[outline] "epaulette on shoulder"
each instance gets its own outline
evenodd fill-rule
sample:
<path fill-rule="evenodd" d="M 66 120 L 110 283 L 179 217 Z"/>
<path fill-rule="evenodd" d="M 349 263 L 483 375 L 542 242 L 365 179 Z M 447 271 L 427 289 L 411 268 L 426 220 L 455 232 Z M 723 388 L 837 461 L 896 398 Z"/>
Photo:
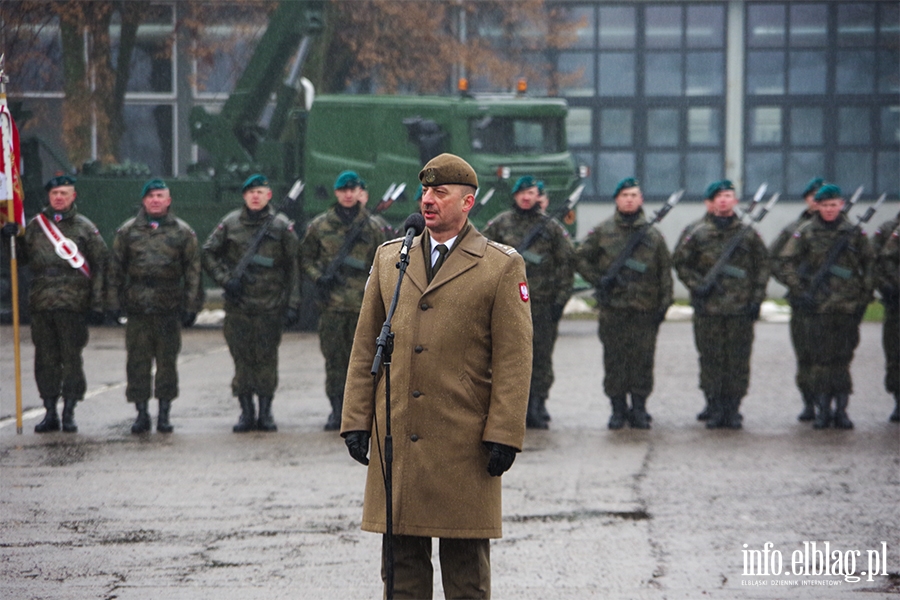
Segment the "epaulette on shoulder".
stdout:
<path fill-rule="evenodd" d="M 176 221 L 179 226 L 184 229 L 185 229 L 191 233 L 191 235 L 197 236 L 196 235 L 196 234 L 192 227 L 185 221 L 177 217 L 176 216 Z"/>
<path fill-rule="evenodd" d="M 487 240 L 487 244 L 493 247 L 507 255 L 510 256 L 517 254 L 517 251 L 513 247 L 493 241 L 494 240 Z"/>
<path fill-rule="evenodd" d="M 402 237 L 398 237 L 393 239 L 389 240 L 386 241 L 381 244 L 381 247 L 385 247 L 403 242 L 404 238 Z"/>
<path fill-rule="evenodd" d="M 131 217 L 121 224 L 119 228 L 115 231 L 118 233 L 131 227 L 132 227 L 136 220 L 136 217 Z"/>

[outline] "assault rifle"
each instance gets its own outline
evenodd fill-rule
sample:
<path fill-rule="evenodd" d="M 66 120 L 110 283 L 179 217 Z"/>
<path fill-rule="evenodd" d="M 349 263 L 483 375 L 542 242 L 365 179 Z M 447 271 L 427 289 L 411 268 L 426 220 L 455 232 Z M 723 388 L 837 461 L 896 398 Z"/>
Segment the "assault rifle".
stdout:
<path fill-rule="evenodd" d="M 339 270 L 345 263 L 354 268 L 365 270 L 366 265 L 357 260 L 351 260 L 349 255 L 362 233 L 368 222 L 368 219 L 359 219 L 347 233 L 342 244 L 334 258 L 330 261 L 322 275 L 316 282 L 320 298 L 326 297 L 333 286 L 342 280 Z M 401 195 L 405 188 L 405 183 L 398 186 L 391 185 L 373 210 L 373 215 L 383 212 Z"/>
<path fill-rule="evenodd" d="M 481 210 L 487 202 L 491 199 L 495 192 L 495 188 L 492 188 L 486 192 L 484 197 L 473 206 L 470 210 L 468 216 L 469 219 L 473 219 Z M 477 196 L 478 190 L 476 190 L 476 200 Z"/>
<path fill-rule="evenodd" d="M 810 280 L 809 284 L 801 302 L 801 308 L 813 308 L 817 303 L 815 299 L 817 293 L 831 275 L 847 277 L 849 274 L 846 269 L 837 267 L 836 262 L 848 247 L 852 239 L 861 229 L 862 225 L 868 222 L 887 197 L 883 193 L 877 200 L 875 204 L 869 207 L 863 215 L 857 217 L 857 222 L 854 227 L 844 232 L 833 244 L 829 249 L 824 261 L 817 271 Z"/>
<path fill-rule="evenodd" d="M 596 286 L 597 299 L 602 304 L 607 304 L 609 295 L 612 290 L 619 282 L 619 274 L 623 267 L 628 266 L 632 255 L 638 246 L 644 239 L 652 226 L 662 221 L 668 213 L 680 200 L 685 190 L 679 190 L 670 195 L 666 202 L 654 215 L 653 219 L 647 222 L 631 235 L 623 248 L 616 257 Z"/>
<path fill-rule="evenodd" d="M 585 188 L 585 184 L 581 184 L 570 194 L 565 204 L 557 208 L 555 212 L 545 216 L 526 233 L 516 250 L 526 261 L 534 264 L 538 264 L 542 261 L 542 257 L 527 250 L 551 221 L 555 218 L 562 219 L 567 213 L 573 209 L 580 199 Z"/>
<path fill-rule="evenodd" d="M 740 229 L 734 234 L 714 265 L 706 274 L 699 284 L 694 289 L 695 299 L 704 299 L 712 291 L 713 287 L 717 285 L 719 276 L 725 271 L 736 273 L 740 270 L 728 264 L 743 240 L 744 236 L 750 225 L 742 225 Z M 768 185 L 764 182 L 757 190 L 748 208 L 743 214 L 751 214 L 764 195 Z"/>
<path fill-rule="evenodd" d="M 246 273 L 250 264 L 256 257 L 260 245 L 267 234 L 277 214 L 297 199 L 304 188 L 304 183 L 298 178 L 290 189 L 288 193 L 260 226 L 249 244 L 247 249 L 232 271 L 231 278 L 226 285 L 225 293 L 228 299 L 236 303 L 240 301 L 243 280 L 247 280 L 252 284 L 252 278 Z"/>

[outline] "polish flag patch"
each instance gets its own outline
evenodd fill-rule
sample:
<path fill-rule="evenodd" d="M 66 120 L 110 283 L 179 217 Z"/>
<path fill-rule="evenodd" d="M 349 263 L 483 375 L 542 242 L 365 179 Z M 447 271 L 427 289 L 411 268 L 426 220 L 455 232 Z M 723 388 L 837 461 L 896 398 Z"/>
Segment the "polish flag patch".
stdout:
<path fill-rule="evenodd" d="M 528 287 L 526 282 L 519 282 L 519 291 L 520 297 L 523 302 L 529 302 L 529 292 Z"/>

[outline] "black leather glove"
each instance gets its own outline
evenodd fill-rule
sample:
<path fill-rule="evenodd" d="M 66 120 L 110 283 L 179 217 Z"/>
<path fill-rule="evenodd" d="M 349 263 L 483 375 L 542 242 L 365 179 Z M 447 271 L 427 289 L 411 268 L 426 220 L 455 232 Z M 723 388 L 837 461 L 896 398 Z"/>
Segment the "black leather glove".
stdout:
<path fill-rule="evenodd" d="M 95 310 L 90 310 L 88 314 L 86 319 L 88 324 L 95 326 L 103 325 L 105 322 L 105 314 L 103 311 Z"/>
<path fill-rule="evenodd" d="M 243 284 L 240 278 L 235 277 L 228 280 L 223 286 L 226 299 L 236 303 L 241 297 L 243 288 Z"/>
<path fill-rule="evenodd" d="M 119 309 L 112 309 L 106 311 L 105 316 L 105 320 L 115 325 L 119 325 L 120 324 L 119 320 L 122 315 L 122 311 Z"/>
<path fill-rule="evenodd" d="M 10 238 L 16 236 L 18 233 L 19 228 L 17 223 L 9 222 L 0 227 L 0 234 L 4 238 Z"/>
<path fill-rule="evenodd" d="M 487 468 L 488 473 L 494 477 L 500 476 L 512 466 L 517 452 L 515 448 L 500 443 L 488 442 L 490 452 L 490 456 Z"/>
<path fill-rule="evenodd" d="M 562 318 L 565 306 L 564 304 L 554 303 L 551 309 L 551 317 L 554 321 L 558 322 Z"/>
<path fill-rule="evenodd" d="M 599 280 L 598 287 L 604 292 L 609 292 L 614 286 L 616 282 L 616 277 L 612 276 L 605 275 Z"/>
<path fill-rule="evenodd" d="M 286 308 L 284 315 L 284 327 L 289 328 L 295 325 L 299 322 L 300 318 L 300 314 L 298 310 L 294 308 Z"/>
<path fill-rule="evenodd" d="M 695 287 L 692 291 L 693 297 L 700 299 L 704 299 L 711 295 L 715 285 L 714 283 L 701 283 Z"/>
<path fill-rule="evenodd" d="M 345 434 L 345 443 L 352 458 L 363 465 L 369 465 L 369 460 L 367 456 L 368 452 L 371 434 L 367 431 L 352 431 Z"/>
<path fill-rule="evenodd" d="M 745 308 L 745 314 L 753 320 L 755 321 L 759 319 L 761 306 L 759 303 L 749 303 Z"/>
<path fill-rule="evenodd" d="M 183 311 L 181 314 L 181 323 L 183 328 L 190 328 L 195 324 L 197 316 L 196 312 Z"/>

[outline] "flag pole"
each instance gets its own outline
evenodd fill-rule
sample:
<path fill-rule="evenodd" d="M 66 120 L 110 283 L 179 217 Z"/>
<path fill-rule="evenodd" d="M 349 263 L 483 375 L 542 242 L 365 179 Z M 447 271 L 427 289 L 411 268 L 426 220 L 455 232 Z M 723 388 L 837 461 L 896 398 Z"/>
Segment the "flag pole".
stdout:
<path fill-rule="evenodd" d="M 16 430 L 18 435 L 23 434 L 23 418 L 22 395 L 19 313 L 19 286 L 15 236 L 11 236 L 10 241 L 10 266 L 14 361 L 16 405 Z M 13 170 L 11 161 L 15 159 L 15 153 L 7 150 L 13 147 L 12 130 L 12 124 L 7 112 L 7 120 L 3 128 L 3 134 L 10 138 L 2 140 L 2 150 L 4 154 L 5 188 L 2 193 L 6 198 L 8 222 L 17 224 L 13 187 Z M 0 54 L 0 103 L 5 109 L 8 105 L 6 91 L 6 84 L 8 80 L 4 67 L 5 63 L 4 56 Z"/>

